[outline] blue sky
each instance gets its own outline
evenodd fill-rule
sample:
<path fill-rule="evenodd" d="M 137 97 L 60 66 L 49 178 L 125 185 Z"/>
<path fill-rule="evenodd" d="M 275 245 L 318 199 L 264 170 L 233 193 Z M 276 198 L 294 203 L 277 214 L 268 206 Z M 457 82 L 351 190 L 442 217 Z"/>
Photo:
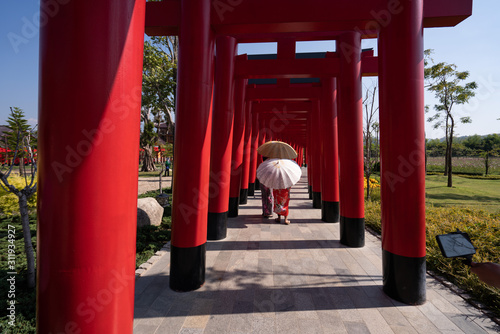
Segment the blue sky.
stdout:
<path fill-rule="evenodd" d="M 498 23 L 498 14 L 500 10 L 500 0 L 475 0 L 472 16 L 457 26 L 450 28 L 425 29 L 425 48 L 435 49 L 434 60 L 457 64 L 459 70 L 470 70 L 470 80 L 476 81 L 479 86 L 475 96 L 467 106 L 457 106 L 455 111 L 459 117 L 471 116 L 473 123 L 465 125 L 459 125 L 457 129 L 458 135 L 500 133 L 500 90 L 500 64 L 498 60 L 500 53 L 500 27 Z M 24 110 L 31 124 L 36 124 L 38 103 L 38 28 L 39 0 L 31 0 L 11 1 L 7 0 L 0 2 L 0 124 L 4 124 L 9 112 L 9 107 L 16 106 Z M 334 42 L 303 43 L 296 48 L 298 52 L 334 50 Z M 273 45 L 262 45 L 256 46 L 242 45 L 238 52 L 253 53 L 266 53 L 275 52 Z M 426 132 L 428 138 L 443 137 L 443 129 L 434 130 L 431 125 L 427 123 Z M 376 49 L 376 40 L 363 40 L 363 47 L 372 47 Z M 432 94 L 426 92 L 426 104 L 432 105 L 436 102 Z M 22 38 L 13 42 L 14 35 Z"/>

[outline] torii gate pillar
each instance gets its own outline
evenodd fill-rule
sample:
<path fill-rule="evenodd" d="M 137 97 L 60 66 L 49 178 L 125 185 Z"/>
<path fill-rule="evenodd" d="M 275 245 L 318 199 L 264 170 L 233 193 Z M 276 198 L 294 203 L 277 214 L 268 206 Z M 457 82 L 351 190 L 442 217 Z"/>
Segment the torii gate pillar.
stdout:
<path fill-rule="evenodd" d="M 339 152 L 340 166 L 340 235 L 342 244 L 352 247 L 363 247 L 365 242 L 364 197 L 363 131 L 362 104 L 361 61 L 361 37 L 359 32 L 347 32 L 338 37 L 336 49 L 340 56 L 340 73 L 338 79 L 338 98 L 339 102 L 338 117 Z"/>
<path fill-rule="evenodd" d="M 40 28 L 39 153 L 37 279 L 37 333 L 132 333 L 133 327 L 137 206 L 138 151 L 139 141 L 145 1 L 106 0 L 94 2 L 84 1 L 71 1 L 60 7 L 58 15 L 53 16 Z M 51 1 L 41 0 L 41 7 L 48 6 Z"/>
<path fill-rule="evenodd" d="M 215 71 L 213 126 L 211 149 L 210 192 L 208 215 L 208 219 L 207 236 L 208 240 L 217 240 L 224 239 L 227 234 L 227 226 L 230 182 L 231 174 L 231 160 L 233 136 L 234 101 L 233 97 L 234 85 L 234 65 L 237 46 L 236 39 L 229 36 L 219 36 L 216 40 L 216 47 L 217 53 Z"/>
<path fill-rule="evenodd" d="M 425 206 L 425 184 L 424 85 L 423 30 L 423 0 L 404 0 L 401 6 L 401 13 L 393 15 L 389 24 L 380 31 L 379 40 L 380 123 L 381 153 L 382 246 L 383 250 L 383 280 L 384 290 L 390 297 L 408 304 L 421 304 L 425 302 L 426 259 Z"/>
<path fill-rule="evenodd" d="M 230 190 L 229 199 L 228 217 L 233 218 L 238 217 L 239 211 L 241 182 L 242 178 L 244 145 L 246 119 L 245 108 L 246 104 L 245 97 L 246 88 L 248 80 L 239 78 L 235 82 L 235 88 L 234 97 L 235 103 L 234 112 L 233 141 L 232 146 Z"/>
<path fill-rule="evenodd" d="M 312 202 L 313 208 L 321 209 L 321 166 L 322 162 L 321 151 L 319 143 L 312 142 L 311 151 L 312 168 L 311 172 L 312 188 Z M 310 131 L 309 136 L 313 138 L 313 132 L 322 134 L 321 133 L 320 106 L 320 101 L 316 100 L 317 101 L 313 101 L 313 109 L 311 113 L 311 119 L 312 119 Z M 321 140 L 321 134 L 318 138 Z"/>
<path fill-rule="evenodd" d="M 245 129 L 244 134 L 243 157 L 240 196 L 239 200 L 239 204 L 247 204 L 249 192 L 250 168 L 251 155 L 251 151 L 252 141 L 251 143 L 252 135 L 252 102 L 247 100 L 245 111 Z"/>
<path fill-rule="evenodd" d="M 322 220 L 326 222 L 339 222 L 339 187 L 338 164 L 338 158 L 337 107 L 337 101 L 336 78 L 323 78 L 323 96 L 321 102 L 321 123 L 322 129 L 321 133 L 323 142 L 322 144 L 323 148 L 321 163 L 321 193 L 322 201 L 321 205 L 322 213 Z"/>
<path fill-rule="evenodd" d="M 211 133 L 211 110 L 214 64 L 214 38 L 210 23 L 210 12 L 211 2 L 207 0 L 181 0 L 181 22 L 180 27 L 176 127 L 173 193 L 170 286 L 174 291 L 188 291 L 197 289 L 205 282 L 205 263 L 207 231 Z"/>
<path fill-rule="evenodd" d="M 250 196 L 254 196 L 255 190 L 256 171 L 257 165 L 257 154 L 259 129 L 258 128 L 258 113 L 252 113 L 252 127 L 251 140 L 250 163 L 248 194 Z"/>

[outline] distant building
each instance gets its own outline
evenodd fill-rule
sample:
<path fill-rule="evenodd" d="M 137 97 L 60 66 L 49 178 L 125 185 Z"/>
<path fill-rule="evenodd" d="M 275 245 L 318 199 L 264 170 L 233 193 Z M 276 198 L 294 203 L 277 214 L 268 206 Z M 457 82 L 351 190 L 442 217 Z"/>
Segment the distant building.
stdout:
<path fill-rule="evenodd" d="M 171 132 L 167 134 L 168 130 L 167 124 L 164 122 L 162 123 L 160 123 L 159 130 L 159 140 L 161 144 L 168 143 L 169 143 L 173 144 L 174 140 L 174 135 L 172 130 L 169 131 Z"/>
<path fill-rule="evenodd" d="M 6 163 L 9 164 L 11 163 L 14 153 L 11 153 L 17 148 L 13 147 L 10 147 L 8 143 L 8 136 L 11 131 L 7 125 L 0 125 L 0 166 Z M 34 152 L 35 160 L 36 162 L 37 156 L 37 150 L 36 145 L 32 147 Z M 31 159 L 26 155 L 24 159 L 25 164 L 31 163 Z M 19 158 L 16 158 L 15 163 L 17 166 L 19 163 Z"/>

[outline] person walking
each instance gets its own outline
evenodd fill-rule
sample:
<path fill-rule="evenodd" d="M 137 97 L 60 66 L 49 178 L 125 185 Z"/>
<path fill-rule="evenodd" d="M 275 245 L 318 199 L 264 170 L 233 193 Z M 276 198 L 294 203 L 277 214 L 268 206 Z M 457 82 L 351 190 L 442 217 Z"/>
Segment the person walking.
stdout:
<path fill-rule="evenodd" d="M 262 216 L 265 218 L 270 218 L 272 217 L 273 209 L 273 191 L 262 183 L 260 181 L 259 183 L 259 187 L 261 192 L 262 206 L 262 212 L 263 210 Z M 263 157 L 263 161 L 264 161 L 268 158 L 267 157 Z"/>
<path fill-rule="evenodd" d="M 270 218 L 272 217 L 273 209 L 273 193 L 272 189 L 269 188 L 260 182 L 259 187 L 261 191 L 262 203 L 262 212 L 263 210 L 262 216 L 265 218 Z"/>
<path fill-rule="evenodd" d="M 289 226 L 290 222 L 288 219 L 289 211 L 290 189 L 292 188 L 287 188 L 285 189 L 273 189 L 274 205 L 274 212 L 279 216 L 274 220 L 278 223 L 282 222 L 281 221 L 281 216 L 284 216 L 284 223 Z"/>
<path fill-rule="evenodd" d="M 164 176 L 170 176 L 170 170 L 171 164 L 170 157 L 167 157 L 165 161 L 165 172 Z"/>

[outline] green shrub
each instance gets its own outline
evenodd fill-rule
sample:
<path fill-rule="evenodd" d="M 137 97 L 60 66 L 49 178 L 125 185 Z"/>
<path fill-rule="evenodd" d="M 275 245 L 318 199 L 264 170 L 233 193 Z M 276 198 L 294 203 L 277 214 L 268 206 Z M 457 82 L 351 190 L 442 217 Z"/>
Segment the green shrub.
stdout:
<path fill-rule="evenodd" d="M 171 216 L 165 216 L 165 212 L 160 226 L 147 226 L 139 227 L 137 231 L 136 254 L 136 268 L 138 268 L 141 264 L 145 262 L 159 250 L 163 247 L 164 244 L 170 240 L 171 234 Z"/>
<path fill-rule="evenodd" d="M 24 250 L 24 241 L 20 219 L 19 215 L 0 219 L 0 301 L 0 333 L 35 333 L 35 318 L 36 302 L 35 289 L 27 289 L 26 272 L 26 256 Z M 16 266 L 15 271 L 18 273 L 16 277 L 16 294 L 15 298 L 16 304 L 16 313 L 15 326 L 13 327 L 8 324 L 7 312 L 7 308 L 9 285 L 7 280 L 8 276 L 7 272 L 12 271 L 8 267 L 7 255 L 8 253 L 8 225 L 15 226 Z M 30 215 L 30 226 L 33 244 L 36 248 L 36 215 Z"/>
<path fill-rule="evenodd" d="M 0 215 L 12 216 L 14 214 L 19 214 L 19 210 L 18 197 L 14 194 L 5 190 L 3 187 L 0 187 Z M 23 189 L 26 185 L 24 177 L 16 176 L 10 176 L 8 179 L 9 183 L 14 186 L 18 189 Z M 36 208 L 37 195 L 35 191 L 35 193 L 28 201 L 28 208 L 32 209 Z"/>
<path fill-rule="evenodd" d="M 160 194 L 159 190 L 151 190 L 153 191 L 149 191 L 139 195 L 138 194 L 138 198 L 155 197 L 159 195 Z M 171 196 L 172 192 L 172 188 L 164 188 L 162 189 L 163 193 L 170 194 Z"/>
<path fill-rule="evenodd" d="M 381 197 L 381 190 L 380 186 L 375 188 L 370 188 L 370 200 L 372 201 L 379 202 Z M 365 187 L 365 191 L 364 195 L 366 199 L 366 189 Z"/>
<path fill-rule="evenodd" d="M 365 201 L 365 225 L 369 227 L 379 234 L 381 233 L 381 210 L 380 201 L 372 200 L 370 201 Z"/>

